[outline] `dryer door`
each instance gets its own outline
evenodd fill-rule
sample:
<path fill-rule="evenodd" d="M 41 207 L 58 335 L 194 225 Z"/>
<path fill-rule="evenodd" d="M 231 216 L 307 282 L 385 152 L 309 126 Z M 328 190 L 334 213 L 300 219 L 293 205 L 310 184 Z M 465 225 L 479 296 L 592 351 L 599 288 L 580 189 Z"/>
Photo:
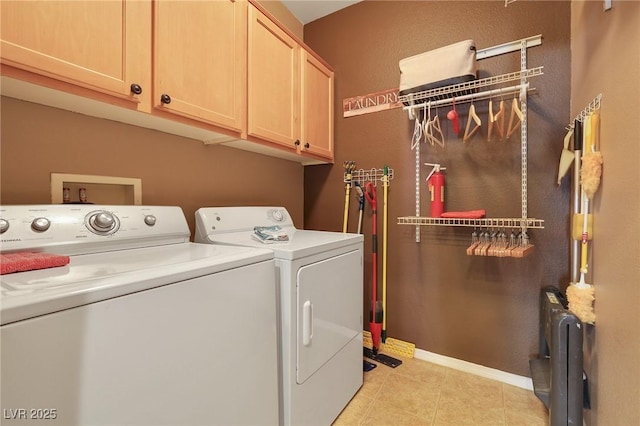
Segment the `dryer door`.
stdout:
<path fill-rule="evenodd" d="M 304 266 L 297 271 L 297 383 L 302 384 L 333 356 L 362 331 L 363 282 L 362 259 L 361 251 L 356 250 Z"/>

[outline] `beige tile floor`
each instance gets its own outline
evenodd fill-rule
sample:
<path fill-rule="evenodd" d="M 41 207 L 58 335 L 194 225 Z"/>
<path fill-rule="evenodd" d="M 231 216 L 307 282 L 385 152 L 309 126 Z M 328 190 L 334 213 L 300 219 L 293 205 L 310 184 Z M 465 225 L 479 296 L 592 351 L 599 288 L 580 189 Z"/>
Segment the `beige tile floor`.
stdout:
<path fill-rule="evenodd" d="M 548 415 L 544 406 L 531 391 L 517 387 L 416 359 L 404 358 L 391 355 L 402 360 L 403 364 L 394 369 L 381 364 L 372 370 L 364 373 L 364 384 L 333 424 L 337 426 L 370 425 L 408 426 L 413 425 L 454 426 L 465 425 L 544 426 L 548 424 Z"/>

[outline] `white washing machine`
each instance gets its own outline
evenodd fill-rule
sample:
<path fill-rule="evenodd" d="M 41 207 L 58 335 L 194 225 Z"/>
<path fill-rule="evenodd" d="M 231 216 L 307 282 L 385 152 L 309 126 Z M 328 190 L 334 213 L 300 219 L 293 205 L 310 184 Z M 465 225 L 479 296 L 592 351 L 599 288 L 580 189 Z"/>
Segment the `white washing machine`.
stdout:
<path fill-rule="evenodd" d="M 195 242 L 201 243 L 271 249 L 275 255 L 276 268 L 280 283 L 282 398 L 282 417 L 285 425 L 330 425 L 363 384 L 362 354 L 363 306 L 363 235 L 296 229 L 288 212 L 283 207 L 211 207 L 199 209 L 196 213 L 196 231 Z M 254 226 L 278 226 L 288 237 L 289 241 L 266 244 L 253 238 Z"/>
<path fill-rule="evenodd" d="M 70 256 L 66 266 L 0 275 L 2 424 L 93 425 L 273 425 L 279 422 L 278 330 L 275 267 L 272 251 L 236 247 L 206 246 L 189 242 L 190 233 L 182 209 L 175 207 L 68 205 L 0 206 L 1 255 L 23 251 L 46 252 Z"/>

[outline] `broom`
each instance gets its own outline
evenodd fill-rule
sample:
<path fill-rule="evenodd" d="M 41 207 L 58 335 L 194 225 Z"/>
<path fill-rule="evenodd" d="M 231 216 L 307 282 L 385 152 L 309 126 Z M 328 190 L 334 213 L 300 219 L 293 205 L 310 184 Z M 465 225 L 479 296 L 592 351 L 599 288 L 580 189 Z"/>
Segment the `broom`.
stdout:
<path fill-rule="evenodd" d="M 384 313 L 381 338 L 384 345 L 383 349 L 387 352 L 411 358 L 413 358 L 415 350 L 415 344 L 397 339 L 387 337 L 387 332 L 386 328 L 388 313 L 386 304 L 387 282 L 387 246 L 388 228 L 387 224 L 388 212 L 388 201 L 389 173 L 389 168 L 385 165 L 383 169 L 383 214 L 383 290 L 382 299 L 383 297 L 382 308 Z"/>
<path fill-rule="evenodd" d="M 352 174 L 355 169 L 355 161 L 344 161 L 343 166 L 345 169 L 346 176 L 345 183 L 345 198 L 343 218 L 343 228 L 342 232 L 345 233 L 347 232 L 348 219 L 349 209 L 350 191 L 352 186 Z"/>
<path fill-rule="evenodd" d="M 587 129 L 587 137 L 583 151 L 580 182 L 589 200 L 593 199 L 595 193 L 599 187 L 602 169 L 603 159 L 601 152 L 599 150 L 599 112 L 595 111 L 589 118 L 589 129 Z"/>
<path fill-rule="evenodd" d="M 388 188 L 389 184 L 388 167 L 384 164 L 382 181 L 383 183 L 383 233 L 382 274 L 382 309 L 384 314 L 383 319 L 381 337 L 383 343 L 385 343 L 387 339 L 386 331 L 387 315 L 386 297 L 387 287 L 387 224 L 388 206 L 387 202 L 388 198 Z"/>

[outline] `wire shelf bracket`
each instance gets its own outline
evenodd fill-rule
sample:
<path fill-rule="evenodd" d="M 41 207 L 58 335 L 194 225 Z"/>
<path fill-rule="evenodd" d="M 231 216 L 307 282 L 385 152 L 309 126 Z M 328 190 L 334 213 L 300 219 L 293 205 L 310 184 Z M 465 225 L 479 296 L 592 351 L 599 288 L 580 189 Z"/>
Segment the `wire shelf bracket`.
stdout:
<path fill-rule="evenodd" d="M 586 117 L 590 115 L 594 112 L 600 109 L 602 100 L 602 94 L 598 94 L 574 119 L 567 127 L 566 129 L 569 130 L 573 129 L 575 125 L 575 121 L 583 122 Z"/>
<path fill-rule="evenodd" d="M 516 229 L 544 229 L 544 220 L 531 218 L 481 218 L 477 219 L 459 218 L 437 218 L 408 216 L 398 217 L 398 225 L 413 225 L 422 226 L 426 225 L 435 226 L 455 226 L 462 227 Z"/>
<path fill-rule="evenodd" d="M 353 170 L 351 173 L 351 179 L 349 180 L 345 171 L 343 181 L 346 183 L 353 182 L 357 181 L 358 183 L 363 184 L 367 182 L 372 182 L 376 187 L 378 182 L 382 182 L 384 174 L 384 169 L 379 169 L 374 168 L 370 169 L 363 169 Z M 388 168 L 388 177 L 389 183 L 394 177 L 394 171 L 392 168 Z"/>
<path fill-rule="evenodd" d="M 414 110 L 423 108 L 428 105 L 433 106 L 451 105 L 454 100 L 459 103 L 464 102 L 487 99 L 497 96 L 505 96 L 535 89 L 529 87 L 528 78 L 543 75 L 543 66 L 531 69 L 527 69 L 520 71 L 459 84 L 400 96 L 399 100 L 410 104 L 402 108 L 409 111 L 409 119 L 415 119 Z M 479 92 L 475 92 L 476 89 L 504 83 L 513 81 L 520 81 L 520 84 L 512 86 L 493 89 Z M 456 96 L 456 93 L 467 93 L 465 94 Z M 415 101 L 422 101 L 419 104 Z"/>
<path fill-rule="evenodd" d="M 496 56 L 521 50 L 522 43 L 525 43 L 527 48 L 538 46 L 542 44 L 542 34 L 537 35 L 509 42 L 498 45 L 476 51 L 476 59 L 480 60 Z"/>

